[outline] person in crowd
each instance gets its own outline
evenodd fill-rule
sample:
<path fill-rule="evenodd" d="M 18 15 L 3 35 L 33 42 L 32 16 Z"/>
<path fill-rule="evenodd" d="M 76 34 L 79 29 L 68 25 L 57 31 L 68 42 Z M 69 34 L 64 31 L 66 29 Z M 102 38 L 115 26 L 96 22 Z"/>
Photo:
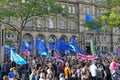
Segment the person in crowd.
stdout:
<path fill-rule="evenodd" d="M 65 80 L 64 73 L 60 73 L 59 78 L 59 80 Z"/>
<path fill-rule="evenodd" d="M 45 75 L 45 73 L 40 73 L 40 79 L 38 80 L 46 80 Z"/>
<path fill-rule="evenodd" d="M 5 75 L 4 77 L 3 75 L 3 80 L 9 80 L 9 77 Z"/>
<path fill-rule="evenodd" d="M 106 78 L 106 73 L 104 69 L 103 70 L 103 65 L 102 64 L 98 64 L 97 67 L 98 67 L 97 72 L 97 80 L 105 80 Z"/>
<path fill-rule="evenodd" d="M 13 68 L 10 68 L 10 72 L 8 73 L 9 79 L 10 80 L 14 80 L 15 77 L 14 76 Z"/>
<path fill-rule="evenodd" d="M 110 68 L 109 66 L 112 76 L 114 74 L 117 68 L 117 63 L 115 59 L 112 59 L 112 62 L 110 64 Z"/>
<path fill-rule="evenodd" d="M 113 78 L 111 79 L 116 80 L 120 80 L 120 76 L 116 71 L 113 75 Z"/>
<path fill-rule="evenodd" d="M 97 80 L 97 66 L 95 64 L 95 60 L 93 60 L 91 65 L 90 65 L 89 69 L 92 79 L 93 80 Z"/>
<path fill-rule="evenodd" d="M 53 70 L 49 69 L 48 68 L 46 77 L 47 79 L 45 80 L 54 80 L 54 76 L 52 71 Z"/>
<path fill-rule="evenodd" d="M 35 80 L 35 77 L 36 69 L 33 69 L 32 72 L 29 77 L 29 80 Z"/>
<path fill-rule="evenodd" d="M 72 67 L 71 72 L 71 73 L 69 77 L 69 80 L 78 80 L 76 69 L 73 69 Z"/>
<path fill-rule="evenodd" d="M 82 68 L 81 73 L 81 80 L 90 80 L 90 78 L 89 75 L 90 77 L 89 72 L 89 64 L 87 64 Z"/>
<path fill-rule="evenodd" d="M 105 67 L 106 75 L 106 80 L 112 80 L 111 73 L 109 67 L 110 65 L 108 63 Z"/>
<path fill-rule="evenodd" d="M 67 80 L 68 80 L 71 73 L 71 71 L 68 61 L 67 63 L 66 61 L 64 70 L 65 78 Z"/>
<path fill-rule="evenodd" d="M 13 67 L 14 77 L 15 77 L 14 80 L 20 79 L 19 78 L 19 74 L 16 69 L 17 68 Z"/>

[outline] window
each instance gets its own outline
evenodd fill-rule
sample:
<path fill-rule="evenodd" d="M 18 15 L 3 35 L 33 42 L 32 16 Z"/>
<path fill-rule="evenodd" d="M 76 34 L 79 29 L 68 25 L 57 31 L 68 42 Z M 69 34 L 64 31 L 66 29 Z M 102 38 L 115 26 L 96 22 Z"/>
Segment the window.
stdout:
<path fill-rule="evenodd" d="M 75 14 L 76 12 L 76 7 L 74 5 L 72 8 L 72 13 Z"/>
<path fill-rule="evenodd" d="M 87 7 L 87 13 L 90 14 L 90 7 Z"/>
<path fill-rule="evenodd" d="M 92 0 L 83 0 L 81 1 L 89 2 Z"/>
<path fill-rule="evenodd" d="M 76 29 L 76 23 L 72 21 L 71 22 L 71 26 L 70 24 L 71 28 L 70 26 L 71 29 Z"/>
<path fill-rule="evenodd" d="M 107 37 L 106 36 L 102 36 L 102 41 L 107 41 Z"/>
<path fill-rule="evenodd" d="M 104 50 L 107 51 L 107 46 L 106 47 L 105 45 Z"/>
<path fill-rule="evenodd" d="M 23 41 L 25 41 L 30 42 L 31 40 L 30 36 L 28 35 L 24 35 L 23 37 Z"/>
<path fill-rule="evenodd" d="M 32 20 L 31 22 L 29 18 L 26 22 L 25 26 L 28 27 L 32 26 Z"/>
<path fill-rule="evenodd" d="M 103 2 L 105 0 L 99 0 L 99 2 Z"/>
<path fill-rule="evenodd" d="M 104 50 L 104 46 L 102 46 L 102 50 Z"/>
<path fill-rule="evenodd" d="M 100 46 L 97 46 L 96 50 L 99 51 L 100 51 Z"/>
<path fill-rule="evenodd" d="M 22 0 L 22 3 L 25 3 L 26 1 L 27 0 Z"/>
<path fill-rule="evenodd" d="M 37 27 L 42 27 L 42 20 L 41 19 L 37 19 Z"/>
<path fill-rule="evenodd" d="M 76 12 L 76 7 L 74 6 L 69 6 L 69 13 L 75 14 Z"/>
<path fill-rule="evenodd" d="M 97 14 L 99 15 L 97 16 L 100 16 L 102 12 L 103 11 L 99 9 Z"/>
<path fill-rule="evenodd" d="M 72 7 L 70 5 L 69 7 L 69 13 L 73 12 L 72 11 Z"/>
<path fill-rule="evenodd" d="M 12 39 L 13 38 L 16 36 L 12 35 Z"/>
<path fill-rule="evenodd" d="M 85 5 L 83 8 L 83 13 L 86 13 L 87 11 L 87 7 Z"/>
<path fill-rule="evenodd" d="M 49 28 L 54 28 L 54 21 L 51 19 L 49 19 Z"/>
<path fill-rule="evenodd" d="M 83 13 L 87 13 L 90 14 L 90 7 L 88 7 L 84 6 L 83 9 Z"/>
<path fill-rule="evenodd" d="M 63 29 L 65 28 L 65 22 L 66 21 L 62 20 L 60 22 L 60 28 Z"/>
<path fill-rule="evenodd" d="M 96 41 L 100 41 L 100 37 L 98 35 L 96 38 Z"/>
<path fill-rule="evenodd" d="M 120 42 L 120 38 L 118 38 L 119 43 Z"/>
<path fill-rule="evenodd" d="M 7 38 L 10 38 L 10 34 L 6 35 L 9 37 Z"/>
<path fill-rule="evenodd" d="M 65 8 L 67 6 L 63 5 L 62 4 L 62 8 Z"/>
<path fill-rule="evenodd" d="M 91 41 L 89 40 L 93 38 L 93 35 L 90 34 L 86 34 L 86 40 L 89 41 Z M 84 32 L 84 34 L 85 34 L 85 33 Z"/>

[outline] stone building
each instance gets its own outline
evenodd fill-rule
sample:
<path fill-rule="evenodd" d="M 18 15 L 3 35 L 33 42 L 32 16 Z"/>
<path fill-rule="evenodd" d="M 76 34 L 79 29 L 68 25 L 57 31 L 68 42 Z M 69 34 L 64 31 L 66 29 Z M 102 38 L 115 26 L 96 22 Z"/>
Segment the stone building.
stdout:
<path fill-rule="evenodd" d="M 108 31 L 99 32 L 101 33 L 98 35 L 96 35 L 94 31 L 85 30 L 87 29 L 80 24 L 82 24 L 82 20 L 84 20 L 84 16 L 86 12 L 87 13 L 93 17 L 98 16 L 102 13 L 103 9 L 98 9 L 97 6 L 104 0 L 60 0 L 60 2 L 59 3 L 63 6 L 61 7 L 66 7 L 68 10 L 68 15 L 72 16 L 76 21 L 77 19 L 77 23 L 73 20 L 67 19 L 60 16 L 58 14 L 56 18 L 55 18 L 51 16 L 46 19 L 43 20 L 39 18 L 35 21 L 29 22 L 27 23 L 25 28 L 24 28 L 22 33 L 23 39 L 21 40 L 29 42 L 32 44 L 34 43 L 34 40 L 36 37 L 44 40 L 47 42 L 54 42 L 56 38 L 62 39 L 66 41 L 68 41 L 73 37 L 77 37 L 77 41 L 80 48 L 88 53 L 90 53 L 90 38 L 94 38 L 95 49 L 97 52 L 102 51 L 110 51 L 111 46 L 113 46 L 114 53 L 116 49 L 116 48 L 120 43 L 120 33 L 115 33 L 116 31 L 114 29 L 111 37 L 111 33 Z M 6 34 L 6 39 L 9 40 L 16 41 L 17 37 L 16 36 L 18 35 L 14 35 Z M 35 23 L 36 25 L 32 24 Z"/>

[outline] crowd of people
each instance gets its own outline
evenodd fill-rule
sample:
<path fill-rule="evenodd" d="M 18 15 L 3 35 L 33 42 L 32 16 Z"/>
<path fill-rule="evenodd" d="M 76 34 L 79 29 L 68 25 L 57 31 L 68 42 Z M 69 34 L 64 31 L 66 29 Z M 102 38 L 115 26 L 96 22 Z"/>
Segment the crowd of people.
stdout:
<path fill-rule="evenodd" d="M 0 64 L 0 80 L 120 80 L 120 62 L 120 58 L 115 56 L 116 55 L 110 54 L 105 54 L 103 55 L 102 55 L 93 59 L 88 62 L 86 62 L 86 60 L 78 58 L 77 57 L 76 55 L 72 56 L 65 56 L 58 59 L 54 58 L 49 58 L 41 56 L 36 57 L 27 59 L 27 64 L 23 65 L 17 65 L 13 62 L 9 61 L 6 61 Z"/>

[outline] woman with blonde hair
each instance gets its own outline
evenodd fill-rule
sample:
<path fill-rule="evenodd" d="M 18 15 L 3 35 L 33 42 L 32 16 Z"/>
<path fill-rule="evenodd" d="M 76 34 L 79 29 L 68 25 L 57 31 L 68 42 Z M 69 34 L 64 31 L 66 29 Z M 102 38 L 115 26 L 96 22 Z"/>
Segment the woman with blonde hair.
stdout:
<path fill-rule="evenodd" d="M 45 77 L 45 73 L 40 73 L 40 79 L 38 80 L 46 80 Z"/>
<path fill-rule="evenodd" d="M 90 76 L 89 71 L 89 64 L 87 64 L 82 68 L 81 73 L 81 80 L 90 80 L 89 77 Z"/>
<path fill-rule="evenodd" d="M 54 80 L 54 78 L 53 73 L 51 69 L 49 69 L 48 68 L 46 77 L 47 79 L 45 80 Z"/>
<path fill-rule="evenodd" d="M 9 80 L 9 77 L 7 76 L 3 76 L 3 80 Z"/>

